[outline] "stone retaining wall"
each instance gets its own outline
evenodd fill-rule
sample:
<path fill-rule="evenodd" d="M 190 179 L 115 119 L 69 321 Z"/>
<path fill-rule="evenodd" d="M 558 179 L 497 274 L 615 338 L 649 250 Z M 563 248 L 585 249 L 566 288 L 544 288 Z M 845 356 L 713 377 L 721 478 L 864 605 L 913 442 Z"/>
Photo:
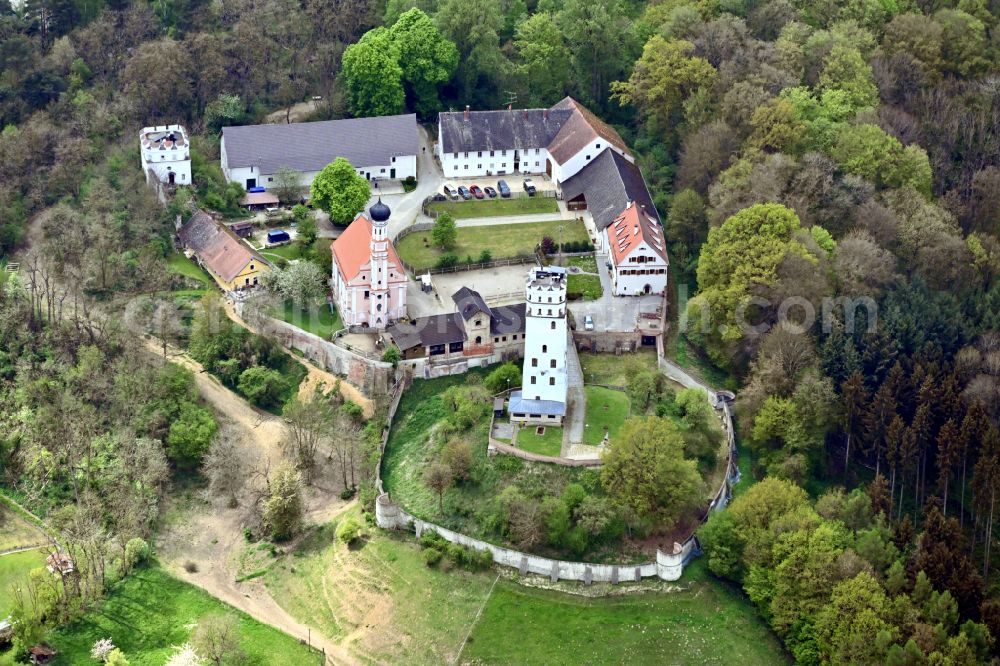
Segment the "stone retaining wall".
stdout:
<path fill-rule="evenodd" d="M 370 359 L 346 349 L 322 338 L 285 322 L 272 318 L 267 318 L 262 327 L 262 333 L 273 338 L 285 346 L 299 351 L 307 358 L 331 373 L 346 377 L 350 383 L 360 388 L 365 395 L 372 395 L 387 392 L 392 382 L 394 371 L 392 364 Z"/>

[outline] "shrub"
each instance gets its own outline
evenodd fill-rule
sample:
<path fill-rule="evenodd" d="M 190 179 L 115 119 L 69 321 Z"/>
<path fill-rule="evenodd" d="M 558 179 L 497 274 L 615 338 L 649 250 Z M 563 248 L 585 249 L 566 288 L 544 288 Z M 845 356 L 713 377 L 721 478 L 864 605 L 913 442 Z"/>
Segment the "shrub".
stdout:
<path fill-rule="evenodd" d="M 149 545 L 142 539 L 137 537 L 128 541 L 125 548 L 125 562 L 126 570 L 130 570 L 136 566 L 143 563 L 148 559 L 150 552 Z"/>
<path fill-rule="evenodd" d="M 416 189 L 417 185 L 417 179 L 412 175 L 403 180 L 403 187 L 405 192 L 411 192 Z"/>
<path fill-rule="evenodd" d="M 450 252 L 442 255 L 439 258 L 436 265 L 437 268 L 448 268 L 456 266 L 459 262 L 459 257 L 455 254 Z"/>
<path fill-rule="evenodd" d="M 449 543 L 447 547 L 447 553 L 449 561 L 456 565 L 461 565 L 465 563 L 466 559 L 466 549 L 460 545 Z"/>
<path fill-rule="evenodd" d="M 555 252 L 556 248 L 556 243 L 552 238 L 548 236 L 544 236 L 541 240 L 540 247 L 542 254 L 549 255 Z"/>
<path fill-rule="evenodd" d="M 391 363 L 394 367 L 401 360 L 401 353 L 398 347 L 393 345 L 386 348 L 381 358 L 383 362 Z"/>
<path fill-rule="evenodd" d="M 361 536 L 363 526 L 358 518 L 351 516 L 341 521 L 336 530 L 336 538 L 340 541 L 348 545 L 352 543 Z"/>
<path fill-rule="evenodd" d="M 480 254 L 478 260 L 479 263 L 489 263 L 492 259 L 492 255 L 490 249 L 483 249 Z"/>
<path fill-rule="evenodd" d="M 190 560 L 189 560 L 184 563 L 183 567 L 185 571 L 192 574 L 198 572 L 198 567 L 196 563 Z"/>
<path fill-rule="evenodd" d="M 442 552 L 436 548 L 429 547 L 422 550 L 422 554 L 425 564 L 429 567 L 433 567 L 437 565 L 442 558 Z"/>
<path fill-rule="evenodd" d="M 357 492 L 357 486 L 352 486 L 346 488 L 342 490 L 340 494 L 340 498 L 344 500 L 348 500 L 352 498 Z"/>

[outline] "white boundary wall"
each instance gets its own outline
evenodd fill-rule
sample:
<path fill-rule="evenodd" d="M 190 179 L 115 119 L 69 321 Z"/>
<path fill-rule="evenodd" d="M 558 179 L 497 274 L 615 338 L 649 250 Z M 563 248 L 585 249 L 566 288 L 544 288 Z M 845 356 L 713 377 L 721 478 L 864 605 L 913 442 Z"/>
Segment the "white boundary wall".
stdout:
<path fill-rule="evenodd" d="M 637 565 L 618 565 L 594 564 L 557 560 L 524 553 L 485 542 L 439 526 L 412 516 L 390 500 L 387 493 L 383 493 L 376 500 L 376 524 L 383 529 L 408 530 L 411 522 L 418 537 L 426 530 L 434 531 L 447 541 L 480 551 L 489 550 L 495 563 L 518 569 L 521 574 L 531 573 L 548 576 L 552 581 L 563 580 L 581 581 L 587 584 L 594 582 L 613 583 L 639 581 L 643 578 L 657 577 L 671 582 L 681 578 L 684 566 L 689 559 L 700 554 L 700 546 L 693 535 L 683 544 L 675 544 L 674 553 L 656 552 L 656 561 Z"/>

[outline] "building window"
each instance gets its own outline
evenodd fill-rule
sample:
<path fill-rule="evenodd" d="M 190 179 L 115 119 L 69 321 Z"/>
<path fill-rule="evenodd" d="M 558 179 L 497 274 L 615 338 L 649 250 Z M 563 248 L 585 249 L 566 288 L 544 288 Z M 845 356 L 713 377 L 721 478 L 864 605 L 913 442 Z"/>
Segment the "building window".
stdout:
<path fill-rule="evenodd" d="M 480 170 L 482 169 L 482 164 L 477 164 L 477 169 Z"/>
<path fill-rule="evenodd" d="M 460 341 L 458 342 L 453 342 L 449 344 L 449 352 L 459 352 L 463 351 L 464 343 Z"/>
<path fill-rule="evenodd" d="M 469 153 L 467 152 L 464 153 L 464 158 L 468 159 L 467 158 L 469 157 Z"/>
<path fill-rule="evenodd" d="M 273 182 L 273 177 L 268 177 L 268 182 Z"/>
<path fill-rule="evenodd" d="M 501 152 L 501 156 L 506 156 L 507 152 L 506 150 L 502 150 Z"/>
<path fill-rule="evenodd" d="M 453 154 L 453 158 L 456 159 L 458 158 L 458 153 L 456 152 L 454 153 Z"/>
<path fill-rule="evenodd" d="M 556 368 L 556 361 L 555 359 L 551 359 L 550 362 L 550 368 Z"/>
<path fill-rule="evenodd" d="M 507 337 L 505 336 L 503 336 L 502 339 L 503 342 L 506 342 L 507 341 Z"/>
<path fill-rule="evenodd" d="M 590 155 L 586 155 L 585 158 L 587 160 L 588 160 L 592 157 Z"/>
<path fill-rule="evenodd" d="M 381 168 L 380 171 L 380 172 L 384 174 L 386 170 L 385 168 Z"/>
<path fill-rule="evenodd" d="M 535 164 L 536 167 L 539 167 L 540 165 L 539 161 L 536 161 Z"/>
<path fill-rule="evenodd" d="M 464 170 L 468 170 L 469 166 L 467 163 L 465 166 L 464 164 Z"/>
<path fill-rule="evenodd" d="M 367 290 L 366 290 L 364 292 L 364 299 L 368 300 L 370 296 L 370 292 Z"/>
<path fill-rule="evenodd" d="M 250 269 L 251 271 L 255 269 L 255 267 L 253 263 L 250 264 Z"/>
<path fill-rule="evenodd" d="M 599 150 L 601 148 L 601 144 L 599 143 L 597 143 L 595 147 Z"/>
<path fill-rule="evenodd" d="M 488 152 L 490 157 L 494 157 L 495 155 L 495 151 L 492 150 Z"/>
<path fill-rule="evenodd" d="M 549 380 L 549 384 L 550 386 L 554 386 L 555 384 L 555 377 L 550 377 Z"/>
<path fill-rule="evenodd" d="M 481 325 L 481 320 L 479 320 L 477 319 L 474 323 L 474 325 L 478 327 L 479 326 Z"/>
<path fill-rule="evenodd" d="M 552 316 L 552 310 L 550 307 L 548 310 L 548 315 Z"/>
<path fill-rule="evenodd" d="M 536 385 L 536 376 L 532 375 L 530 378 L 530 384 L 534 385 L 535 383 Z"/>
<path fill-rule="evenodd" d="M 555 330 L 556 326 L 556 322 L 554 321 L 551 322 L 551 327 L 549 327 L 553 330 Z"/>
<path fill-rule="evenodd" d="M 536 148 L 535 150 L 535 154 L 538 155 L 540 153 L 540 149 Z"/>
<path fill-rule="evenodd" d="M 501 167 L 504 168 L 506 168 L 506 163 L 502 163 Z"/>
<path fill-rule="evenodd" d="M 441 345 L 431 345 L 429 348 L 429 355 L 439 355 L 445 353 L 445 347 L 442 343 Z"/>
<path fill-rule="evenodd" d="M 482 151 L 478 151 L 477 153 L 477 157 L 482 157 Z"/>
<path fill-rule="evenodd" d="M 538 365 L 538 359 L 536 358 L 532 358 L 531 365 L 533 367 L 537 367 Z"/>
<path fill-rule="evenodd" d="M 547 353 L 547 345 L 543 345 L 542 347 L 542 351 L 543 353 Z"/>

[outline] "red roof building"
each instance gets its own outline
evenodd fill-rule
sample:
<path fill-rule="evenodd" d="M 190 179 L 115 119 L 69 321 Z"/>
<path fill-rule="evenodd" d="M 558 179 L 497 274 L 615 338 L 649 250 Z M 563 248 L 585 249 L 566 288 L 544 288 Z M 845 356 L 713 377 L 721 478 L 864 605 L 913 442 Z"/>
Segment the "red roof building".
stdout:
<path fill-rule="evenodd" d="M 389 207 L 380 201 L 369 209 L 369 217 L 361 213 L 332 244 L 332 285 L 333 295 L 342 320 L 346 326 L 361 326 L 384 330 L 389 324 L 407 317 L 406 302 L 407 278 L 404 267 L 387 235 L 388 220 L 390 215 Z"/>
<path fill-rule="evenodd" d="M 608 249 L 614 295 L 623 296 L 665 292 L 668 279 L 668 261 L 663 230 L 653 212 L 648 212 L 644 206 L 631 201 L 621 213 L 604 229 L 605 245 Z"/>

